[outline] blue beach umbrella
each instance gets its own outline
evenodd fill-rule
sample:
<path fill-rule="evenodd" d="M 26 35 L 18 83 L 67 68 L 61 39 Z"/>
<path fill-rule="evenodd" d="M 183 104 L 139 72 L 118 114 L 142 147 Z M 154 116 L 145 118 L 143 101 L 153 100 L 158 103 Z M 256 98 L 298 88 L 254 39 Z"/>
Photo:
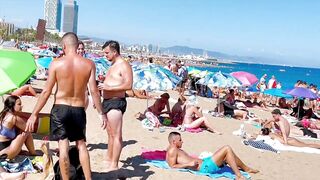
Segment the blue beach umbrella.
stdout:
<path fill-rule="evenodd" d="M 236 87 L 234 86 L 239 87 L 241 86 L 240 82 L 233 77 L 229 74 L 224 73 L 220 72 L 216 72 L 218 73 L 211 73 L 207 74 L 204 78 L 202 78 L 196 82 L 196 84 L 200 84 L 209 86 L 214 87 Z"/>
<path fill-rule="evenodd" d="M 40 67 L 48 69 L 50 65 L 50 64 L 53 59 L 52 57 L 42 57 L 44 58 L 40 58 L 36 60 L 36 63 L 38 67 Z"/>
<path fill-rule="evenodd" d="M 98 75 L 102 75 L 104 76 L 109 69 L 111 65 L 111 63 L 105 58 L 96 58 L 94 59 L 90 59 L 95 63 L 96 69 L 96 75 L 98 78 Z"/>
<path fill-rule="evenodd" d="M 288 98 L 292 98 L 292 95 L 287 94 L 286 95 L 282 89 L 278 89 L 272 88 L 274 89 L 268 89 L 263 92 L 264 94 L 273 96 L 277 97 Z"/>
<path fill-rule="evenodd" d="M 157 90 L 163 91 L 175 88 L 180 81 L 181 81 L 180 78 L 175 75 L 168 70 L 160 66 L 156 65 L 142 65 L 137 68 L 133 70 L 133 88 L 138 89 L 143 89 L 149 91 L 159 91 Z"/>

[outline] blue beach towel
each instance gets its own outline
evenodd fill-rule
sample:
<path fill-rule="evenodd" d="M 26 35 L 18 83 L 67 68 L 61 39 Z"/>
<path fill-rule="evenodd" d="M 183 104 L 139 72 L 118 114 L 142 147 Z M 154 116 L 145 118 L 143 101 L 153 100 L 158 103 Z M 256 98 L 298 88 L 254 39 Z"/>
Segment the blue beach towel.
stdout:
<path fill-rule="evenodd" d="M 30 159 L 29 158 L 25 158 L 22 162 L 16 163 L 10 163 L 6 161 L 1 162 L 1 166 L 6 170 L 9 172 L 14 173 L 18 172 L 22 172 L 24 171 L 30 173 L 37 173 L 37 172 L 34 168 Z"/>
<path fill-rule="evenodd" d="M 231 179 L 235 179 L 236 177 L 232 170 L 229 166 L 224 166 L 224 167 L 220 169 L 220 170 L 213 174 L 207 173 L 202 173 L 198 171 L 195 171 L 187 169 L 174 169 L 183 172 L 189 172 L 196 175 L 200 175 L 207 176 L 213 179 L 219 178 L 223 177 Z M 149 164 L 159 168 L 168 169 L 173 169 L 171 168 L 170 168 L 166 161 L 152 160 L 146 160 L 147 164 Z M 241 174 L 247 179 L 251 179 L 250 175 L 246 172 L 241 171 Z"/>

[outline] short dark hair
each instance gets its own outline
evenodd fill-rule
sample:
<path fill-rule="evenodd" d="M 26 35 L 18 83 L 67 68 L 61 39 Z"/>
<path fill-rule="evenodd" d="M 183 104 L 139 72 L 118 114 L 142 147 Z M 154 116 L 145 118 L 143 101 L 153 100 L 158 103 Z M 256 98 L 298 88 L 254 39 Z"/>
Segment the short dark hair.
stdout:
<path fill-rule="evenodd" d="M 268 128 L 262 128 L 261 131 L 262 135 L 270 135 L 268 134 L 272 131 Z"/>
<path fill-rule="evenodd" d="M 72 32 L 68 32 L 64 34 L 62 38 L 62 42 L 67 45 L 71 47 L 76 48 L 78 47 L 78 38 L 76 34 Z"/>
<path fill-rule="evenodd" d="M 271 113 L 273 114 L 282 115 L 281 111 L 278 109 L 274 109 Z"/>
<path fill-rule="evenodd" d="M 85 47 L 84 43 L 82 43 L 84 42 L 79 40 L 78 43 L 78 47 L 80 44 L 84 46 L 82 47 Z"/>
<path fill-rule="evenodd" d="M 151 57 L 148 58 L 149 63 L 153 63 L 153 58 Z"/>
<path fill-rule="evenodd" d="M 173 137 L 177 136 L 181 136 L 182 135 L 178 132 L 172 131 L 174 132 L 170 132 L 168 136 L 168 141 L 170 142 L 171 141 Z"/>
<path fill-rule="evenodd" d="M 105 43 L 102 47 L 102 49 L 104 49 L 109 46 L 110 49 L 115 50 L 119 55 L 120 53 L 120 46 L 118 42 L 113 40 L 112 40 L 105 42 Z"/>
<path fill-rule="evenodd" d="M 230 93 L 234 93 L 234 89 L 230 89 L 229 92 Z"/>

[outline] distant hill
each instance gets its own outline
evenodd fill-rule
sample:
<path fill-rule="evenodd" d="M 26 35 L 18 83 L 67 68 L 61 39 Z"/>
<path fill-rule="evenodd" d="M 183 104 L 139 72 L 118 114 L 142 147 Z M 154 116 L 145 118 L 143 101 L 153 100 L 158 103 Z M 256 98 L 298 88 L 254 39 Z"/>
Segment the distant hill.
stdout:
<path fill-rule="evenodd" d="M 173 46 L 171 47 L 162 48 L 160 49 L 162 53 L 165 53 L 177 55 L 185 55 L 189 54 L 200 55 L 204 55 L 205 53 L 210 57 L 212 57 L 225 60 L 229 60 L 247 62 L 259 63 L 269 61 L 271 60 L 267 58 L 257 57 L 243 56 L 231 55 L 215 51 L 211 51 L 203 49 L 197 48 L 193 48 L 186 46 Z"/>
<path fill-rule="evenodd" d="M 193 48 L 186 46 L 173 46 L 171 47 L 163 48 L 159 49 L 164 53 L 179 55 L 185 55 L 189 54 L 200 55 L 204 55 L 205 53 L 209 56 L 211 57 L 222 58 L 228 58 L 231 56 L 220 52 L 212 51 L 208 51 L 203 49 L 197 48 Z"/>

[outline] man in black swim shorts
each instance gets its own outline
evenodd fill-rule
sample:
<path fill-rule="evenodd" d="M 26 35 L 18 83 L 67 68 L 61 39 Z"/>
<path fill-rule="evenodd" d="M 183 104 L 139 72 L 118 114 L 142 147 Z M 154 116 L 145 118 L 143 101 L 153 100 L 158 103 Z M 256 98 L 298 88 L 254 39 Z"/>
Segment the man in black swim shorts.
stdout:
<path fill-rule="evenodd" d="M 62 39 L 63 50 L 65 55 L 57 60 L 52 61 L 49 70 L 49 74 L 47 82 L 29 119 L 26 126 L 26 131 L 33 132 L 35 122 L 38 118 L 39 113 L 47 101 L 55 84 L 56 84 L 57 89 L 54 95 L 55 102 L 51 112 L 50 128 L 52 140 L 57 140 L 59 144 L 59 162 L 62 178 L 63 179 L 70 179 L 69 172 L 70 165 L 69 156 L 69 141 L 76 141 L 76 145 L 79 152 L 79 156 L 85 179 L 90 180 L 91 178 L 90 160 L 85 141 L 86 137 L 85 135 L 86 125 L 85 100 L 87 85 L 88 85 L 95 105 L 101 119 L 105 122 L 108 121 L 102 111 L 102 105 L 100 101 L 100 95 L 96 85 L 95 76 L 95 66 L 93 62 L 77 54 L 78 40 L 77 36 L 73 33 L 66 33 Z"/>
<path fill-rule="evenodd" d="M 107 165 L 107 171 L 112 171 L 118 169 L 118 163 L 120 155 L 122 148 L 122 126 L 123 114 L 126 110 L 127 104 L 125 97 L 126 90 L 131 90 L 132 88 L 133 76 L 131 67 L 128 62 L 122 59 L 120 55 L 120 47 L 118 42 L 114 41 L 107 41 L 102 48 L 104 52 L 106 57 L 112 64 L 112 65 L 107 72 L 104 83 L 99 85 L 99 89 L 103 91 L 103 111 L 107 116 L 107 124 L 108 140 Z"/>

